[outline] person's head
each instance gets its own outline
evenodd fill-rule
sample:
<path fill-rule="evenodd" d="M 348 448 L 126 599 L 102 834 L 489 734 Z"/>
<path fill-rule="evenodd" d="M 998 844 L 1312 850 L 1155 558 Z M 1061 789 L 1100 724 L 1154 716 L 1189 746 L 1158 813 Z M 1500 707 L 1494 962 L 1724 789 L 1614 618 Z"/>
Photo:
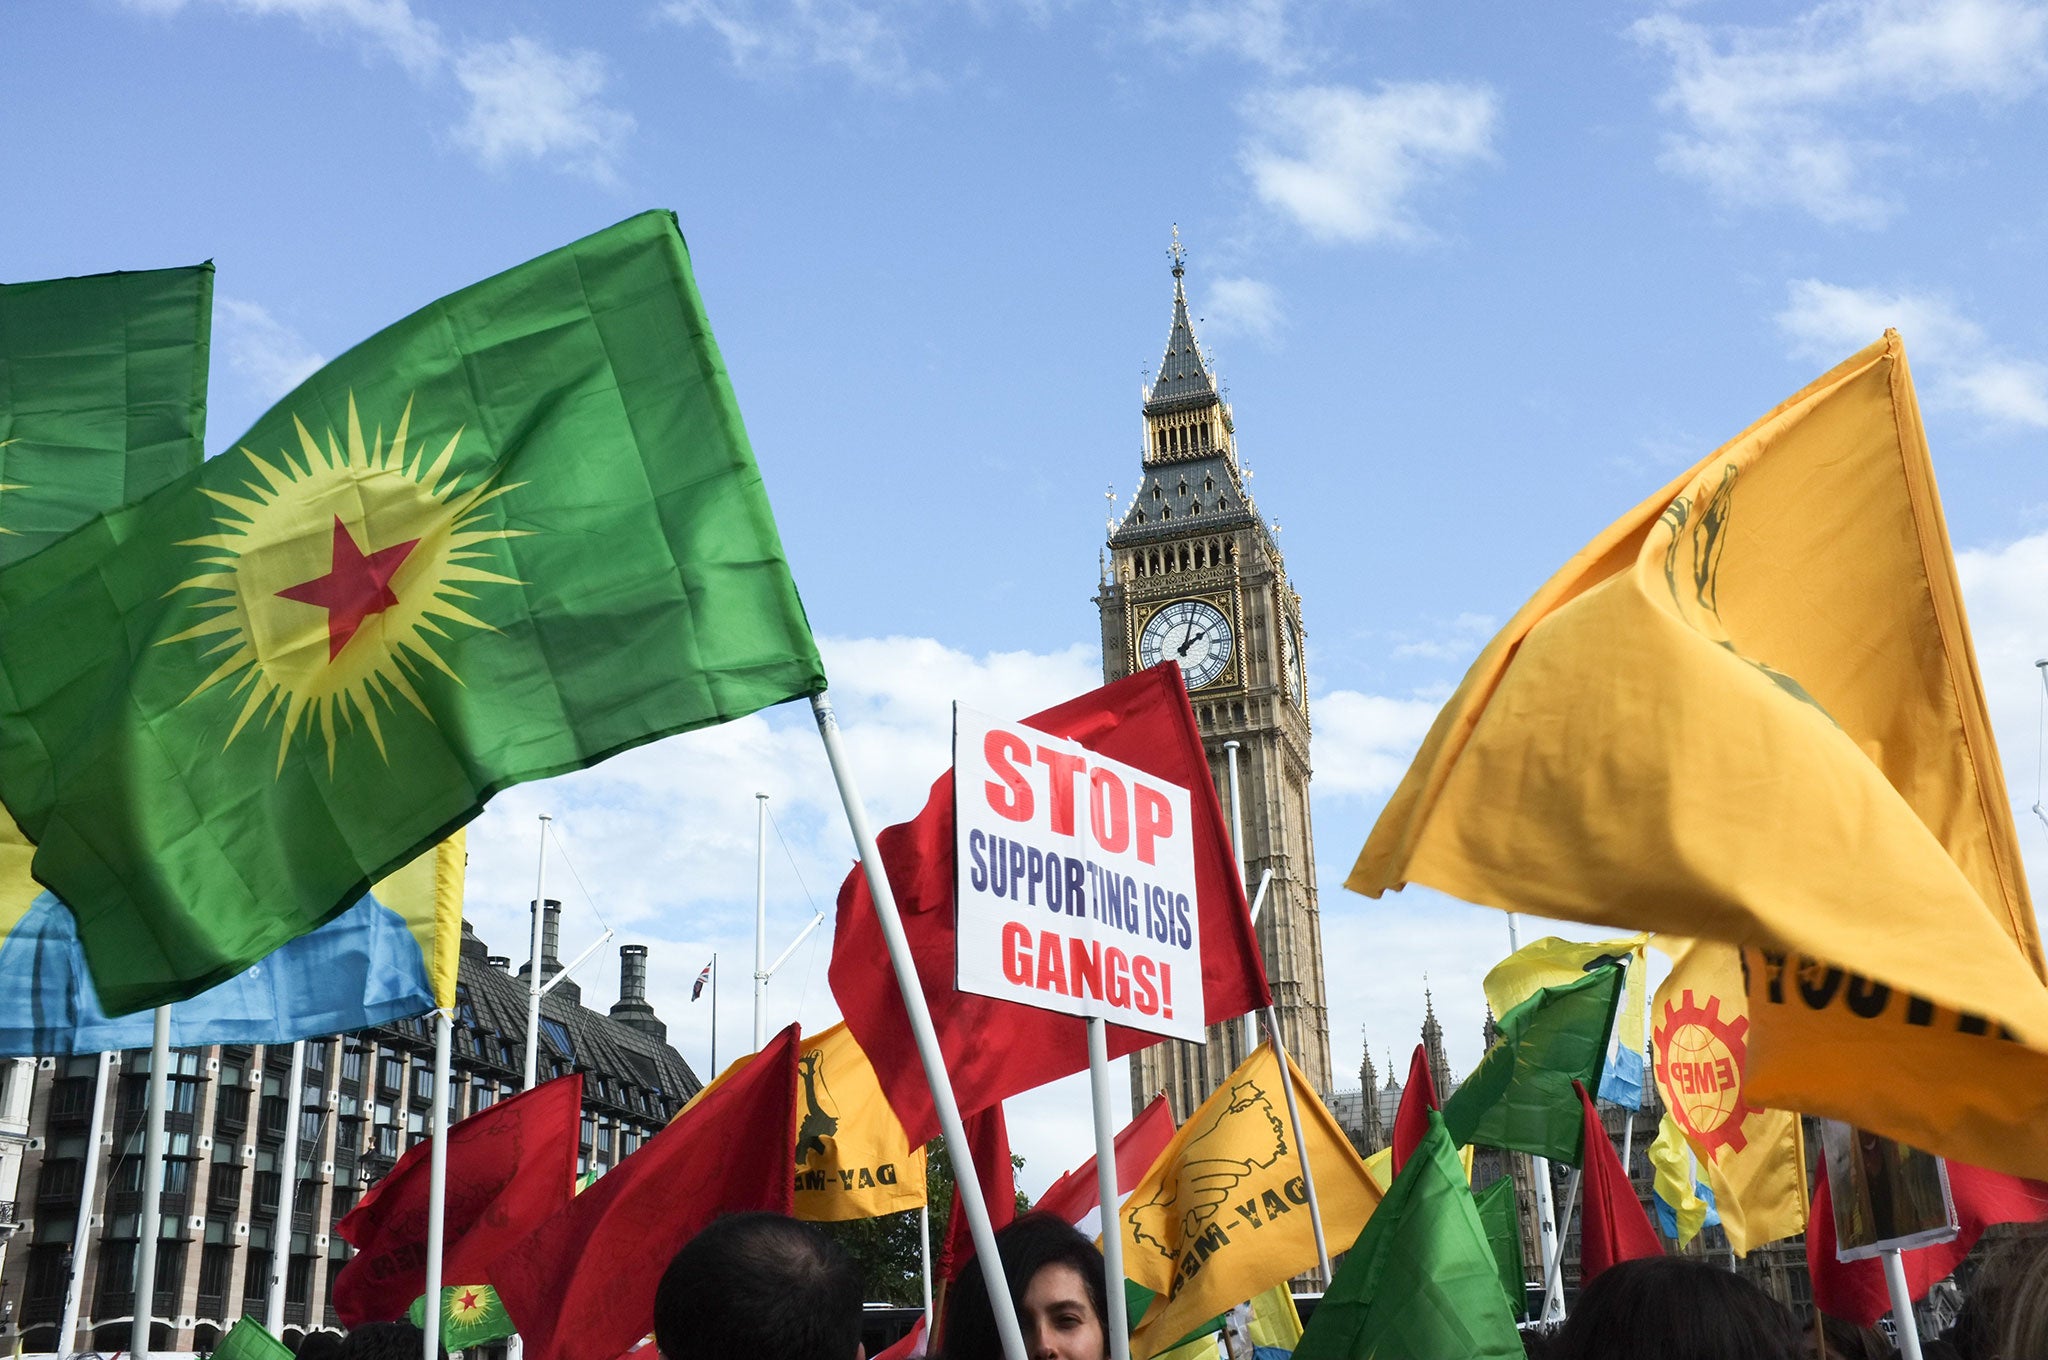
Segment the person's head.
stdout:
<path fill-rule="evenodd" d="M 1028 1356 L 1035 1360 L 1103 1360 L 1108 1355 L 1104 1265 L 1100 1251 L 1082 1233 L 1051 1213 L 1027 1213 L 996 1234 L 998 1252 L 1019 1317 Z M 940 1345 L 944 1360 L 998 1360 L 1002 1350 L 985 1281 L 979 1267 L 971 1264 L 950 1289 Z"/>
<path fill-rule="evenodd" d="M 1588 1285 L 1557 1335 L 1554 1360 L 1635 1360 L 1646 1355 L 1662 1360 L 1801 1360 L 1804 1335 L 1790 1311 L 1746 1279 L 1701 1261 L 1678 1257 L 1653 1257 L 1622 1262 L 1603 1271 Z"/>
<path fill-rule="evenodd" d="M 296 1353 L 297 1360 L 342 1360 L 345 1347 L 345 1338 L 341 1333 L 315 1329 L 305 1335 Z"/>
<path fill-rule="evenodd" d="M 745 1356 L 753 1360 L 854 1360 L 861 1355 L 862 1290 L 859 1275 L 843 1248 L 815 1226 L 773 1213 L 757 1212 L 721 1217 L 689 1241 L 672 1259 L 657 1288 L 654 1307 L 656 1344 L 665 1360 Z"/>
<path fill-rule="evenodd" d="M 2020 1357 L 2034 1358 L 2048 1355 L 2048 1238 L 2034 1237 L 2013 1243 L 2004 1253 L 2002 1287 L 1999 1292 L 1995 1339 L 1998 1360 Z"/>
<path fill-rule="evenodd" d="M 343 1343 L 341 1351 L 342 1360 L 417 1360 L 423 1353 L 424 1333 L 422 1328 L 406 1321 L 369 1323 L 350 1330 Z M 446 1360 L 446 1351 L 443 1347 L 437 1353 Z"/>

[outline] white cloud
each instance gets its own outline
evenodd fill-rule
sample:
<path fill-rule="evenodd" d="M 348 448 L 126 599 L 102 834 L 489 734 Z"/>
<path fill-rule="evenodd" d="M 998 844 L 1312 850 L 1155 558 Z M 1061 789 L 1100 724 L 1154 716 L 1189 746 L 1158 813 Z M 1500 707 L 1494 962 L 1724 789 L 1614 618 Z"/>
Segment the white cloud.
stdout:
<path fill-rule="evenodd" d="M 297 19 L 320 32 L 350 34 L 401 63 L 415 77 L 431 76 L 444 59 L 445 51 L 437 26 L 415 14 L 408 0 L 213 0 L 217 4 L 242 14 L 262 17 L 283 16 Z M 187 0 L 124 0 L 129 8 L 147 13 L 172 14 L 185 7 Z"/>
<path fill-rule="evenodd" d="M 1922 376 L 1925 399 L 1931 408 L 1963 409 L 1993 424 L 2048 429 L 2048 364 L 2008 357 L 1989 341 L 1981 327 L 1960 313 L 1951 301 L 1937 294 L 1849 287 L 1806 278 L 1789 284 L 1787 303 L 1775 319 L 1798 357 L 1832 364 L 1877 339 L 1887 327 L 1897 327 L 1908 347 L 1908 356 Z"/>
<path fill-rule="evenodd" d="M 1215 337 L 1246 336 L 1267 342 L 1274 340 L 1285 318 L 1277 290 L 1267 283 L 1247 277 L 1218 277 L 1209 281 L 1204 320 L 1208 333 Z"/>
<path fill-rule="evenodd" d="M 213 346 L 229 371 L 243 383 L 245 403 L 260 410 L 269 407 L 328 361 L 296 331 L 275 319 L 267 309 L 257 303 L 228 296 L 215 297 Z"/>
<path fill-rule="evenodd" d="M 455 143 L 474 153 L 486 167 L 498 168 L 517 160 L 543 161 L 609 183 L 621 148 L 636 126 L 632 116 L 600 101 L 607 79 L 603 58 L 589 51 L 560 52 L 521 34 L 499 42 L 471 42 L 452 48 L 436 25 L 415 13 L 409 0 L 209 0 L 219 6 L 249 16 L 294 18 L 317 33 L 350 35 L 396 61 L 422 83 L 451 73 L 468 98 L 468 114 L 451 132 Z M 123 0 L 129 9 L 170 16 L 193 0 Z"/>
<path fill-rule="evenodd" d="M 2010 103 L 2036 91 L 2048 75 L 2048 6 L 2017 0 L 1826 0 L 1782 27 L 1706 26 L 1667 12 L 1637 21 L 1630 31 L 1639 42 L 1670 57 L 1674 74 L 1660 104 L 1680 118 L 1684 128 L 1667 136 L 1664 166 L 1702 181 L 1727 203 L 1743 206 L 1791 206 L 1826 222 L 1870 225 L 1883 221 L 1897 207 L 1893 198 L 1868 183 L 1873 163 L 1903 156 L 1903 148 L 1871 131 L 1889 125 L 1900 101 L 1922 105 L 1959 97 Z"/>
<path fill-rule="evenodd" d="M 1383 798 L 1396 787 L 1442 706 L 1439 700 L 1394 698 L 1339 689 L 1315 698 L 1313 708 L 1315 727 L 1315 792 L 1319 797 Z"/>
<path fill-rule="evenodd" d="M 935 78 L 912 63 L 898 17 L 890 7 L 861 5 L 849 0 L 668 0 L 658 11 L 664 18 L 687 29 L 703 27 L 723 42 L 733 67 L 750 74 L 780 74 L 809 65 L 839 68 L 862 84 L 901 93 L 935 85 Z"/>
<path fill-rule="evenodd" d="M 2048 656 L 2048 593 L 2041 586 L 2048 578 L 2048 534 L 2038 534 L 1998 548 L 1973 549 L 1957 552 L 1958 576 L 1963 589 L 1973 642 L 2017 823 L 2021 853 L 2028 859 L 2031 891 L 2036 904 L 2048 899 L 2048 826 L 2033 809 L 2044 796 L 2042 765 L 2043 673 L 2034 663 Z"/>
<path fill-rule="evenodd" d="M 1218 53 L 1237 57 L 1277 75 L 1291 75 L 1305 63 L 1288 0 L 1188 0 L 1171 4 L 1145 0 L 1137 9 L 1138 32 L 1145 40 L 1177 49 L 1193 58 Z"/>
<path fill-rule="evenodd" d="M 607 80 L 603 59 L 591 51 L 557 52 L 523 35 L 470 47 L 454 62 L 454 75 L 471 101 L 468 116 L 454 131 L 455 141 L 475 152 L 486 166 L 499 167 L 518 159 L 547 160 L 607 183 L 612 179 L 616 157 L 635 125 L 631 116 L 599 101 Z"/>
<path fill-rule="evenodd" d="M 1243 113 L 1253 130 L 1240 155 L 1259 197 L 1319 240 L 1363 243 L 1424 240 L 1430 234 L 1417 218 L 1412 200 L 1427 186 L 1472 162 L 1490 156 L 1499 100 L 1488 86 L 1439 82 L 1383 83 L 1373 94 L 1345 86 L 1311 86 L 1259 95 L 1245 102 Z"/>

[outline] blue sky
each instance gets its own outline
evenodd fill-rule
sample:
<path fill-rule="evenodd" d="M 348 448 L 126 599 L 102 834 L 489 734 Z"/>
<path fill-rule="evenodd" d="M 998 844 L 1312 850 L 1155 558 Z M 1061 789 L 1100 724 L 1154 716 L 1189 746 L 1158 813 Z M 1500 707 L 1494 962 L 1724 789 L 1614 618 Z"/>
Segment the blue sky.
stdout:
<path fill-rule="evenodd" d="M 2047 5 L 2008 0 L 1491 6 L 1251 1 L 594 0 L 578 7 L 415 0 L 83 0 L 7 10 L 0 129 L 0 277 L 20 279 L 215 260 L 219 266 L 210 448 L 221 449 L 312 366 L 435 297 L 651 205 L 679 213 L 879 821 L 909 815 L 943 762 L 949 701 L 1017 714 L 1085 688 L 1099 675 L 1094 571 L 1110 501 L 1137 481 L 1139 383 L 1164 346 L 1172 294 L 1164 250 L 1174 222 L 1190 252 L 1189 295 L 1234 403 L 1242 450 L 1305 605 L 1316 727 L 1314 804 L 1337 1070 L 1356 1070 L 1361 1025 L 1379 1050 L 1411 1045 L 1427 972 L 1461 1069 L 1479 1053 L 1478 975 L 1506 948 L 1501 918 L 1432 897 L 1370 904 L 1337 885 L 1429 718 L 1491 630 L 1590 535 L 1824 368 L 1897 324 L 1911 353 L 2027 852 L 2039 862 L 2037 656 L 2048 653 L 2048 342 Z M 728 968 L 720 1048 L 746 1029 L 755 788 L 775 795 L 771 938 L 784 941 L 832 894 L 850 851 L 806 715 L 784 713 L 652 747 L 589 773 L 508 794 L 473 828 L 472 916 L 497 951 L 517 954 L 539 810 L 556 814 L 571 949 L 608 921 L 654 948 L 656 1001 L 692 1063 L 705 1062 L 709 1006 L 683 997 L 712 948 Z M 1033 1190 L 1080 1156 L 1088 1138 L 1079 1089 L 1062 1088 L 1015 1113 Z M 830 1022 L 823 931 L 772 987 L 774 1021 Z M 590 965 L 585 995 L 608 1002 L 616 966 Z"/>

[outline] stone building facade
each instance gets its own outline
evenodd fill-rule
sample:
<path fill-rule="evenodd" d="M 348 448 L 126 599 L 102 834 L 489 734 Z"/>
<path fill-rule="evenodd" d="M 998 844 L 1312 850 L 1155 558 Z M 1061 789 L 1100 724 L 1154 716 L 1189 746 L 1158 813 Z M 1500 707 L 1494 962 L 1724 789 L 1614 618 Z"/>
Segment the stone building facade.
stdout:
<path fill-rule="evenodd" d="M 425 1017 L 305 1042 L 297 1127 L 287 1129 L 291 1044 L 172 1049 L 165 1177 L 150 1339 L 158 1350 L 208 1350 L 235 1318 L 264 1315 L 276 1241 L 285 1240 L 284 1339 L 295 1345 L 307 1331 L 340 1328 L 330 1303 L 334 1278 L 351 1253 L 333 1227 L 406 1149 L 426 1139 L 437 1095 L 457 1120 L 521 1089 L 528 971 L 492 954 L 464 924 L 449 1088 L 434 1091 L 432 1018 Z M 105 1055 L 111 1067 L 94 1184 L 83 1180 L 101 1054 L 32 1060 L 15 1211 L 21 1226 L 0 1264 L 0 1299 L 9 1302 L 26 1351 L 54 1351 L 72 1253 L 86 1252 L 77 1347 L 108 1352 L 130 1349 L 142 1190 L 141 1153 L 150 1052 Z M 666 1124 L 700 1085 L 645 999 L 646 947 L 623 946 L 621 1000 L 606 1015 L 583 1007 L 577 984 L 565 978 L 543 998 L 539 1078 L 584 1073 L 579 1172 L 607 1170 Z M 548 903 L 542 976 L 557 972 L 555 903 Z M 282 1180 L 287 1138 L 297 1138 L 298 1169 L 287 1210 Z"/>

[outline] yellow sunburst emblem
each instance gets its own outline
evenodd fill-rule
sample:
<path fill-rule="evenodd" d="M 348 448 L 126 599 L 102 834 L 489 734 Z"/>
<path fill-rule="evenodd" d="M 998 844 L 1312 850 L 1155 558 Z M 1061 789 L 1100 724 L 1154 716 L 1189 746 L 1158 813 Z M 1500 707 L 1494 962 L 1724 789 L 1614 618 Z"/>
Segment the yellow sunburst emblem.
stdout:
<path fill-rule="evenodd" d="M 187 702 L 238 675 L 234 690 L 247 696 L 223 747 L 261 713 L 264 727 L 281 718 L 277 767 L 280 771 L 295 734 L 316 722 L 325 740 L 331 774 L 339 732 L 361 721 L 388 759 L 378 711 L 402 697 L 431 721 L 412 679 L 427 664 L 461 683 L 434 643 L 450 637 L 442 623 L 497 632 L 456 602 L 476 599 L 465 584 L 521 582 L 481 564 L 494 556 L 477 545 L 526 533 L 486 525 L 482 506 L 519 485 L 494 485 L 494 475 L 467 487 L 449 469 L 463 431 L 454 432 L 430 462 L 427 441 L 407 451 L 412 405 L 409 400 L 388 442 L 380 425 L 366 441 L 351 393 L 345 437 L 329 429 L 324 447 L 295 415 L 299 451 L 280 449 L 273 462 L 244 447 L 231 454 L 247 460 L 246 495 L 201 488 L 218 506 L 216 532 L 180 545 L 202 549 L 202 570 L 165 594 L 197 593 L 189 607 L 205 617 L 161 644 L 217 637 L 201 656 L 221 659 L 187 696 Z"/>

